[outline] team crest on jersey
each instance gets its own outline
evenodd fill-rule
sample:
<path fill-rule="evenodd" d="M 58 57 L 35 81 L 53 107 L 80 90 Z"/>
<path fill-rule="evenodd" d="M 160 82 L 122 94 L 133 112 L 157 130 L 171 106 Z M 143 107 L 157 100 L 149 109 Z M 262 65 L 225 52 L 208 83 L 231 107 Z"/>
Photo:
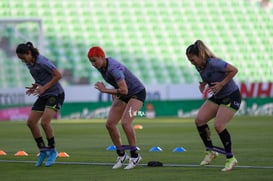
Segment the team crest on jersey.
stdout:
<path fill-rule="evenodd" d="M 225 104 L 228 104 L 230 102 L 230 98 L 225 98 L 221 101 Z"/>
<path fill-rule="evenodd" d="M 51 103 L 51 104 L 56 102 L 56 98 L 54 97 L 50 97 L 49 99 L 49 103 Z"/>

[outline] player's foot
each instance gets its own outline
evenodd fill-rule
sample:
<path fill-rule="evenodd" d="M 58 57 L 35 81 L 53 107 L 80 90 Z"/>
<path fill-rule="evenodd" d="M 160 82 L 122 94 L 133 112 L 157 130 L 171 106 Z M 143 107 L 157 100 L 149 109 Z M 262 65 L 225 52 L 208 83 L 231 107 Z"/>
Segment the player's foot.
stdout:
<path fill-rule="evenodd" d="M 38 160 L 35 165 L 37 167 L 41 166 L 43 162 L 47 155 L 47 151 L 40 151 L 39 153 Z"/>
<path fill-rule="evenodd" d="M 49 152 L 48 159 L 46 163 L 45 164 L 46 167 L 48 167 L 54 164 L 56 159 L 58 155 L 58 152 L 54 149 L 50 149 Z"/>
<path fill-rule="evenodd" d="M 232 158 L 226 159 L 225 168 L 222 169 L 222 171 L 228 171 L 232 170 L 234 166 L 238 164 L 238 163 L 237 159 L 233 156 Z"/>
<path fill-rule="evenodd" d="M 205 154 L 206 154 L 203 160 L 200 164 L 202 166 L 210 164 L 211 161 L 217 157 L 218 157 L 219 154 L 217 152 L 211 151 L 206 151 Z"/>
<path fill-rule="evenodd" d="M 126 152 L 124 156 L 118 156 L 117 159 L 116 164 L 111 168 L 113 169 L 117 169 L 121 167 L 122 167 L 123 163 L 128 159 L 129 159 L 128 154 L 127 156 Z"/>
<path fill-rule="evenodd" d="M 126 170 L 134 168 L 141 160 L 142 158 L 139 154 L 138 157 L 134 158 L 130 158 L 129 163 L 124 169 L 126 169 Z"/>

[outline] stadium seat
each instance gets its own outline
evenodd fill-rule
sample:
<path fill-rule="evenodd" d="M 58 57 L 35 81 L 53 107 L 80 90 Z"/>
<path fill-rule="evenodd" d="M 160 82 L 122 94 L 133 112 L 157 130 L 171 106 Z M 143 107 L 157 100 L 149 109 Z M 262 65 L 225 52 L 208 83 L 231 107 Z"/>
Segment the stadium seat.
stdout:
<path fill-rule="evenodd" d="M 162 0 L 154 1 L 143 0 L 135 1 L 112 0 L 96 1 L 88 1 L 84 0 L 70 1 L 27 0 L 21 1 L 7 0 L 0 3 L 0 17 L 11 18 L 40 17 L 43 21 L 45 40 L 45 46 L 41 53 L 50 58 L 62 71 L 66 72 L 68 84 L 76 84 L 78 79 L 90 84 L 99 79 L 99 74 L 94 72 L 86 58 L 86 51 L 93 45 L 100 45 L 105 49 L 107 55 L 122 61 L 126 65 L 147 84 L 153 83 L 158 84 L 175 84 L 184 83 L 189 84 L 199 80 L 199 76 L 194 67 L 188 64 L 185 55 L 186 47 L 198 39 L 202 39 L 214 53 L 238 67 L 239 71 L 236 81 L 241 82 L 273 81 L 272 63 L 273 59 L 272 48 L 273 37 L 272 24 L 272 14 L 264 11 L 254 4 L 243 1 L 234 0 L 224 1 L 206 0 L 178 1 L 174 0 L 166 1 Z M 9 78 L 5 79 L 1 78 L 0 88 L 12 86 L 16 87 L 21 86 L 27 82 L 29 78 L 16 75 L 17 79 Z M 18 30 L 26 34 L 31 34 L 38 31 L 37 27 L 26 24 L 20 24 Z M 16 74 L 21 74 L 21 70 L 17 72 L 13 69 L 8 69 Z M 7 59 L 4 55 L 0 53 L 0 59 Z M 14 44 L 18 35 L 14 34 L 13 39 Z M 21 61 L 15 61 L 13 66 L 17 66 Z"/>

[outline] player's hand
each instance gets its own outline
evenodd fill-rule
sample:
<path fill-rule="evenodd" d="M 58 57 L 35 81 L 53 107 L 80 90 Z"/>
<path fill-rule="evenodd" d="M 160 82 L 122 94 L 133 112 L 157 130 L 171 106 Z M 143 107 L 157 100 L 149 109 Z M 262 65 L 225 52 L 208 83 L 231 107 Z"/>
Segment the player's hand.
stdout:
<path fill-rule="evenodd" d="M 105 88 L 105 86 L 103 82 L 98 82 L 95 84 L 95 88 L 99 90 L 100 92 L 104 92 Z"/>
<path fill-rule="evenodd" d="M 37 86 L 34 92 L 33 91 L 33 95 L 38 96 L 43 93 L 45 92 L 45 88 L 42 86 Z"/>
<path fill-rule="evenodd" d="M 207 83 L 205 82 L 199 82 L 199 89 L 202 94 L 205 88 Z"/>
<path fill-rule="evenodd" d="M 220 90 L 221 92 L 222 87 L 223 89 L 223 84 L 222 84 L 219 82 L 212 82 L 210 88 L 209 92 L 213 94 L 217 94 Z"/>
<path fill-rule="evenodd" d="M 25 93 L 27 94 L 25 95 L 29 95 L 28 96 L 32 94 L 34 94 L 34 91 L 35 93 L 37 86 L 38 88 L 38 84 L 33 83 L 31 87 L 24 87 L 27 89 Z"/>

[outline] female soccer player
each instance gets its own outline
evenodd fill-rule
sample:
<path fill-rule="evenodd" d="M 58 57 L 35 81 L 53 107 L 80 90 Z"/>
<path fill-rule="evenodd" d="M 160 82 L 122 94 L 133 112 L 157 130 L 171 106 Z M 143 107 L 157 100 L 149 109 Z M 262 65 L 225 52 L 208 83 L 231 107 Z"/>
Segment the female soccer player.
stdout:
<path fill-rule="evenodd" d="M 27 125 L 30 129 L 40 151 L 38 160 L 34 166 L 40 166 L 48 155 L 48 160 L 46 161 L 45 166 L 51 166 L 55 161 L 57 157 L 57 152 L 55 148 L 55 140 L 54 136 L 53 129 L 50 124 L 52 119 L 56 114 L 56 113 L 61 107 L 64 101 L 64 90 L 59 82 L 62 77 L 61 73 L 57 70 L 55 66 L 45 57 L 40 54 L 37 48 L 34 48 L 32 42 L 28 42 L 25 44 L 18 44 L 16 51 L 18 58 L 22 60 L 22 62 L 26 64 L 32 76 L 35 81 L 31 87 L 26 87 L 26 94 L 29 95 L 33 94 L 38 97 L 36 101 L 33 105 L 32 110 L 29 116 L 27 121 Z M 45 133 L 48 143 L 48 147 L 46 147 L 39 128 L 38 123 L 41 118 L 41 125 Z"/>
<path fill-rule="evenodd" d="M 106 57 L 104 52 L 102 48 L 97 46 L 90 48 L 87 55 L 90 62 L 101 74 L 104 80 L 114 87 L 112 88 L 106 88 L 103 82 L 97 82 L 94 87 L 103 93 L 112 94 L 113 102 L 107 119 L 106 126 L 110 136 L 113 143 L 116 147 L 116 151 L 118 155 L 116 164 L 112 167 L 115 169 L 122 167 L 122 165 L 128 157 L 125 151 L 126 149 L 130 149 L 130 157 L 129 163 L 124 169 L 132 169 L 139 163 L 142 158 L 138 152 L 136 144 L 136 136 L 132 124 L 133 121 L 138 112 L 141 108 L 145 100 L 146 96 L 146 91 L 144 86 L 138 78 L 125 66 L 111 57 Z M 122 145 L 122 143 L 119 131 L 117 125 L 120 120 L 128 142 L 129 146 Z"/>
<path fill-rule="evenodd" d="M 239 88 L 235 83 L 233 79 L 237 72 L 237 68 L 226 62 L 216 57 L 206 46 L 201 40 L 197 40 L 194 44 L 190 45 L 186 50 L 186 55 L 188 59 L 195 67 L 199 73 L 202 79 L 199 86 L 200 91 L 203 92 L 207 84 L 209 86 L 209 90 L 212 95 L 201 107 L 195 119 L 195 123 L 201 138 L 206 148 L 206 155 L 204 159 L 199 165 L 205 165 L 209 164 L 212 160 L 218 156 L 218 152 L 212 151 L 214 147 L 210 136 L 210 132 L 209 127 L 207 123 L 212 119 L 215 118 L 214 127 L 217 132 L 224 147 L 224 150 L 222 150 L 226 155 L 226 162 L 225 166 L 221 171 L 227 171 L 231 170 L 237 163 L 236 159 L 232 152 L 232 146 L 231 137 L 226 127 L 228 123 L 233 117 L 240 106 L 241 101 L 241 97 L 240 93 Z"/>

